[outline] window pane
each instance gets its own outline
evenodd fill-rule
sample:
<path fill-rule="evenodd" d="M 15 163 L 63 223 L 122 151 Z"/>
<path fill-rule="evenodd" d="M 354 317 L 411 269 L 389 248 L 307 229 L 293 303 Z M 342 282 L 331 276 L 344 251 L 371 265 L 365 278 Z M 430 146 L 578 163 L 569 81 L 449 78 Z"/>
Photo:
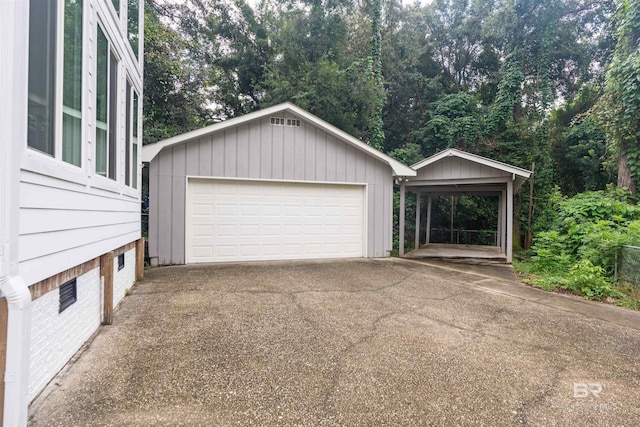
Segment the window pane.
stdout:
<path fill-rule="evenodd" d="M 74 114 L 68 114 L 63 111 L 63 141 L 62 152 L 64 161 L 73 164 L 77 166 L 81 166 L 81 119 Z"/>
<path fill-rule="evenodd" d="M 139 99 L 138 95 L 136 91 L 134 91 L 133 96 L 133 135 L 137 138 L 138 134 L 138 130 L 139 110 Z"/>
<path fill-rule="evenodd" d="M 106 155 L 105 155 L 107 147 L 107 130 L 99 127 L 96 130 L 96 153 L 102 153 L 96 156 L 96 173 L 103 176 L 106 176 L 106 168 L 107 170 L 106 161 Z"/>
<path fill-rule="evenodd" d="M 136 58 L 138 58 L 139 23 L 139 0 L 129 0 L 128 5 L 128 36 L 129 42 L 132 48 Z"/>
<path fill-rule="evenodd" d="M 81 162 L 81 131 L 82 123 L 81 119 L 82 81 L 82 0 L 65 0 L 64 19 L 64 61 L 63 84 L 63 139 L 62 144 L 64 161 L 79 166 Z"/>
<path fill-rule="evenodd" d="M 103 176 L 107 176 L 107 116 L 108 100 L 107 96 L 108 92 L 108 68 L 109 48 L 107 39 L 100 27 L 98 27 L 97 48 L 96 92 L 96 173 Z"/>
<path fill-rule="evenodd" d="M 138 188 L 137 184 L 138 172 L 137 164 L 138 160 L 138 146 L 137 139 L 135 136 L 133 139 L 133 154 L 132 183 L 132 187 L 137 189 Z"/>
<path fill-rule="evenodd" d="M 108 152 L 108 177 L 112 179 L 117 179 L 116 175 L 117 169 L 117 96 L 117 85 L 118 79 L 117 75 L 118 69 L 118 61 L 112 52 L 110 52 L 109 67 L 109 110 L 108 133 L 108 139 L 109 143 Z"/>
<path fill-rule="evenodd" d="M 131 85 L 127 79 L 126 86 L 126 99 L 125 103 L 126 117 L 125 155 L 125 185 L 130 185 L 131 175 L 131 145 L 132 131 L 131 124 L 132 126 L 131 107 L 131 100 L 132 94 Z"/>
<path fill-rule="evenodd" d="M 120 14 L 120 0 L 111 0 L 114 7 L 118 15 Z"/>
<path fill-rule="evenodd" d="M 30 0 L 29 34 L 29 78 L 28 99 L 28 146 L 54 156 L 54 132 L 55 70 L 55 56 L 56 10 L 57 4 L 55 0 Z"/>

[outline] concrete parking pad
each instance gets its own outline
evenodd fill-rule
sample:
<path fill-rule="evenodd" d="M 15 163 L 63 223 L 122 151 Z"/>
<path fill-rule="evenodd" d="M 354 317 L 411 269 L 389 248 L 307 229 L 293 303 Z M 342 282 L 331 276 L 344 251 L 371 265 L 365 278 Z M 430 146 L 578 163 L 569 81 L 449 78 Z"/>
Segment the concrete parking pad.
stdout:
<path fill-rule="evenodd" d="M 435 264 L 401 260 L 363 260 L 317 261 L 164 267 L 150 270 L 115 314 L 114 325 L 102 328 L 97 336 L 32 405 L 30 425 L 92 426 L 123 425 L 301 425 L 305 426 L 436 425 L 640 425 L 640 315 L 629 310 L 605 306 L 608 319 L 599 314 L 603 305 L 546 293 L 519 285 L 506 267 Z"/>

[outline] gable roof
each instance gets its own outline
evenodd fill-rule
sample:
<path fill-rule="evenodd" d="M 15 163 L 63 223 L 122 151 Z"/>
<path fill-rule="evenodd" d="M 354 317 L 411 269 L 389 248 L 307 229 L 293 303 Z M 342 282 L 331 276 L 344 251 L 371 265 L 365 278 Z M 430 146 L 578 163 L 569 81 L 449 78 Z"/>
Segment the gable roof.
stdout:
<path fill-rule="evenodd" d="M 478 164 L 502 171 L 512 175 L 516 185 L 515 188 L 517 188 L 527 179 L 531 176 L 531 172 L 525 169 L 494 160 L 481 156 L 462 151 L 454 148 L 450 148 L 425 159 L 411 166 L 417 172 L 421 169 L 427 167 L 448 157 L 456 157 Z"/>
<path fill-rule="evenodd" d="M 233 118 L 199 129 L 185 133 L 151 144 L 142 147 L 142 162 L 150 162 L 159 154 L 162 149 L 189 142 L 210 134 L 218 132 L 228 128 L 241 125 L 250 121 L 270 116 L 274 114 L 288 111 L 311 123 L 347 144 L 387 164 L 392 168 L 394 176 L 416 176 L 416 171 L 345 132 L 291 103 L 287 102 Z"/>

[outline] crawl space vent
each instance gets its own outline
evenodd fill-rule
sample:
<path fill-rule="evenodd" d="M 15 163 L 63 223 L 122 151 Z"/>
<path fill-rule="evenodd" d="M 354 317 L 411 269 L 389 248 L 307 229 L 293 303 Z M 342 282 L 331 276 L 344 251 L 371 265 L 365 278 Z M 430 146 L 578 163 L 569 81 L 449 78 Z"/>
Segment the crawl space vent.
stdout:
<path fill-rule="evenodd" d="M 67 308 L 77 301 L 77 282 L 75 278 L 63 284 L 59 288 L 59 313 L 61 313 Z"/>

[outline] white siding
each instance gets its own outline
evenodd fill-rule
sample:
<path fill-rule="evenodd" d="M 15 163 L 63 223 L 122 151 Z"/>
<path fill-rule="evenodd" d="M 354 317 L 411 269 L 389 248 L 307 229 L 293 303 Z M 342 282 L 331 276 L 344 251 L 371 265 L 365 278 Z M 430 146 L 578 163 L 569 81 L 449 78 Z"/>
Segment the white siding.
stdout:
<path fill-rule="evenodd" d="M 142 70 L 140 62 L 136 61 L 127 41 L 126 13 L 115 14 L 110 1 L 86 0 L 84 4 L 82 136 L 82 167 L 73 166 L 25 147 L 21 170 L 19 215 L 20 219 L 19 256 L 20 275 L 30 285 L 106 253 L 140 238 L 140 191 L 125 185 L 125 91 L 127 78 L 138 93 L 142 96 Z M 118 125 L 117 180 L 110 180 L 95 174 L 95 100 L 96 36 L 98 25 L 102 28 L 119 60 L 118 75 Z M 138 170 L 138 183 L 141 187 L 141 166 Z M 140 165 L 140 156 L 136 161 Z"/>
<path fill-rule="evenodd" d="M 43 177 L 27 171 L 23 171 L 21 180 L 20 233 L 19 256 L 21 274 L 27 284 L 32 284 L 94 258 L 140 238 L 140 206 L 138 197 L 112 193 L 103 190 L 81 185 L 72 186 L 63 180 L 57 188 L 56 183 L 51 177 Z"/>
<path fill-rule="evenodd" d="M 31 310 L 31 337 L 29 393 L 30 402 L 71 358 L 100 325 L 102 294 L 99 267 L 77 278 L 77 301 L 61 313 L 59 313 L 59 288 L 51 291 L 34 301 Z"/>

